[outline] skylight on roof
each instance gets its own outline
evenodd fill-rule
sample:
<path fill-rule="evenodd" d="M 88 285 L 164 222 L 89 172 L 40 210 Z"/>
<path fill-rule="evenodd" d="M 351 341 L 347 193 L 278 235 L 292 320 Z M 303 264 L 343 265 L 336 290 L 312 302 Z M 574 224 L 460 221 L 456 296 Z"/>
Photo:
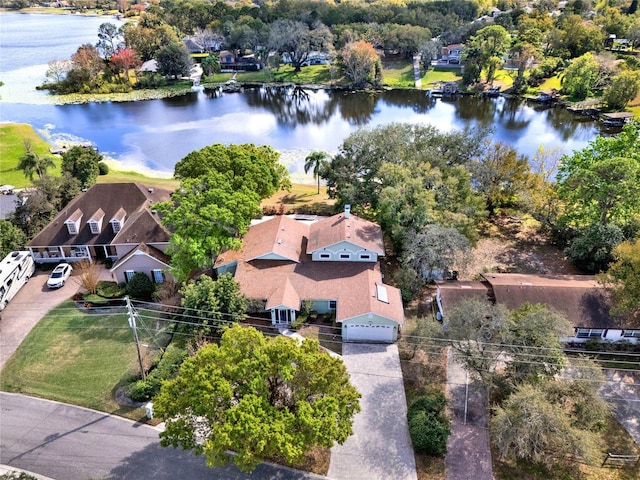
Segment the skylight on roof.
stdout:
<path fill-rule="evenodd" d="M 376 284 L 376 289 L 377 299 L 382 302 L 387 303 L 389 303 L 387 290 L 385 286 Z"/>

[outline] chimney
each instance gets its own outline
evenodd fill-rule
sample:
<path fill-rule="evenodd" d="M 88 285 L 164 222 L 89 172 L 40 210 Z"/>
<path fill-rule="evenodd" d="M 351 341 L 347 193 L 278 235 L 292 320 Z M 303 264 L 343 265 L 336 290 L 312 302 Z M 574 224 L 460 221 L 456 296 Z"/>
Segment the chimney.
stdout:
<path fill-rule="evenodd" d="M 349 204 L 346 204 L 344 208 L 344 218 L 346 219 L 350 218 L 350 212 L 351 208 Z"/>

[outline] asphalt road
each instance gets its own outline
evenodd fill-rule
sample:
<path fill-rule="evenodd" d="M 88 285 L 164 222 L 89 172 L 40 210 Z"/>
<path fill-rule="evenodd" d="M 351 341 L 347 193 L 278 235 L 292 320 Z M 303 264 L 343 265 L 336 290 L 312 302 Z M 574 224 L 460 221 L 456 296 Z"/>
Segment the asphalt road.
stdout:
<path fill-rule="evenodd" d="M 292 480 L 318 480 L 324 477 L 269 464 L 262 464 L 250 475 L 242 473 L 233 465 L 212 469 L 206 467 L 204 459 L 179 449 L 161 447 L 158 442 L 159 429 L 122 418 L 83 408 L 16 394 L 0 393 L 0 463 L 37 473 L 57 480 L 97 480 L 107 479 L 130 480 L 146 479 L 163 480 L 187 479 L 191 480 L 208 479 L 236 480 L 263 479 Z"/>

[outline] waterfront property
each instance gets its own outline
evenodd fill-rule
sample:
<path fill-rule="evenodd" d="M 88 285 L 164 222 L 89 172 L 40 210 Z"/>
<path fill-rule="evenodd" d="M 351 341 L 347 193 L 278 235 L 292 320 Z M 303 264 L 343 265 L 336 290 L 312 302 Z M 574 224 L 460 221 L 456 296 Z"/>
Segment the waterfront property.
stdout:
<path fill-rule="evenodd" d="M 128 281 L 137 270 L 143 272 L 156 282 L 163 281 L 165 271 L 169 265 L 169 259 L 164 253 L 169 241 L 169 232 L 162 224 L 152 205 L 169 199 L 169 191 L 156 188 L 150 188 L 134 183 L 116 183 L 112 184 L 96 184 L 73 200 L 27 245 L 36 263 L 76 262 L 81 260 L 98 261 L 109 260 L 115 262 L 111 272 L 116 281 Z"/>
<path fill-rule="evenodd" d="M 607 291 L 594 275 L 543 275 L 506 273 L 483 273 L 484 282 L 438 282 L 436 300 L 439 318 L 446 318 L 446 311 L 465 298 L 474 298 L 503 305 L 512 310 L 517 309 L 525 303 L 536 304 L 544 304 L 565 316 L 574 328 L 574 336 L 560 339 L 568 343 L 583 343 L 590 339 L 599 339 L 603 341 L 628 341 L 635 344 L 640 336 L 640 329 L 624 328 L 624 322 L 620 319 L 615 319 L 610 312 L 611 304 Z"/>
<path fill-rule="evenodd" d="M 278 216 L 252 226 L 246 234 L 240 251 L 226 251 L 217 260 L 215 266 L 218 273 L 232 272 L 241 287 L 241 292 L 249 298 L 263 303 L 264 310 L 270 312 L 273 325 L 287 326 L 294 322 L 300 311 L 304 309 L 327 315 L 333 315 L 342 328 L 343 341 L 394 342 L 404 321 L 403 306 L 399 290 L 383 283 L 378 259 L 384 255 L 382 232 L 378 225 L 350 214 L 348 207 L 345 212 L 315 221 L 307 221 L 286 216 Z"/>

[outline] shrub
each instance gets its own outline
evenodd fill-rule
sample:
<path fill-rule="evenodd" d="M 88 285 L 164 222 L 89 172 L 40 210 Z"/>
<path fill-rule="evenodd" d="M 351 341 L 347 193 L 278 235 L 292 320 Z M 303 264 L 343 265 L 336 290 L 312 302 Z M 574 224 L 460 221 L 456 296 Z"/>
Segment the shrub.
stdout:
<path fill-rule="evenodd" d="M 163 381 L 172 379 L 176 376 L 183 361 L 187 358 L 187 351 L 177 347 L 172 344 L 168 346 L 158 364 L 147 376 L 145 380 L 139 380 L 125 387 L 125 391 L 129 397 L 136 401 L 147 401 L 154 397 L 159 391 Z"/>
<path fill-rule="evenodd" d="M 414 448 L 416 452 L 437 457 L 443 456 L 446 452 L 446 445 L 447 439 L 451 432 L 450 431 L 447 419 L 442 416 L 438 416 L 424 412 L 426 411 L 419 411 L 409 422 L 409 431 Z"/>
<path fill-rule="evenodd" d="M 99 281 L 97 288 L 97 294 L 105 298 L 119 298 L 124 296 L 126 292 L 126 284 L 119 284 L 115 282 L 107 281 Z"/>
<path fill-rule="evenodd" d="M 408 410 L 407 415 L 409 426 L 409 431 L 415 451 L 424 454 L 434 456 L 443 456 L 446 451 L 446 445 L 447 439 L 450 433 L 449 422 L 444 413 L 444 409 L 446 404 L 446 400 L 443 393 L 439 391 L 438 390 L 419 398 L 411 404 Z"/>
<path fill-rule="evenodd" d="M 109 173 L 109 169 L 108 165 L 104 162 L 100 162 L 98 163 L 99 171 L 99 175 L 106 175 Z"/>
<path fill-rule="evenodd" d="M 150 300 L 155 288 L 154 285 L 148 276 L 142 272 L 136 272 L 129 281 L 126 288 L 128 295 L 135 299 L 146 300 Z"/>

